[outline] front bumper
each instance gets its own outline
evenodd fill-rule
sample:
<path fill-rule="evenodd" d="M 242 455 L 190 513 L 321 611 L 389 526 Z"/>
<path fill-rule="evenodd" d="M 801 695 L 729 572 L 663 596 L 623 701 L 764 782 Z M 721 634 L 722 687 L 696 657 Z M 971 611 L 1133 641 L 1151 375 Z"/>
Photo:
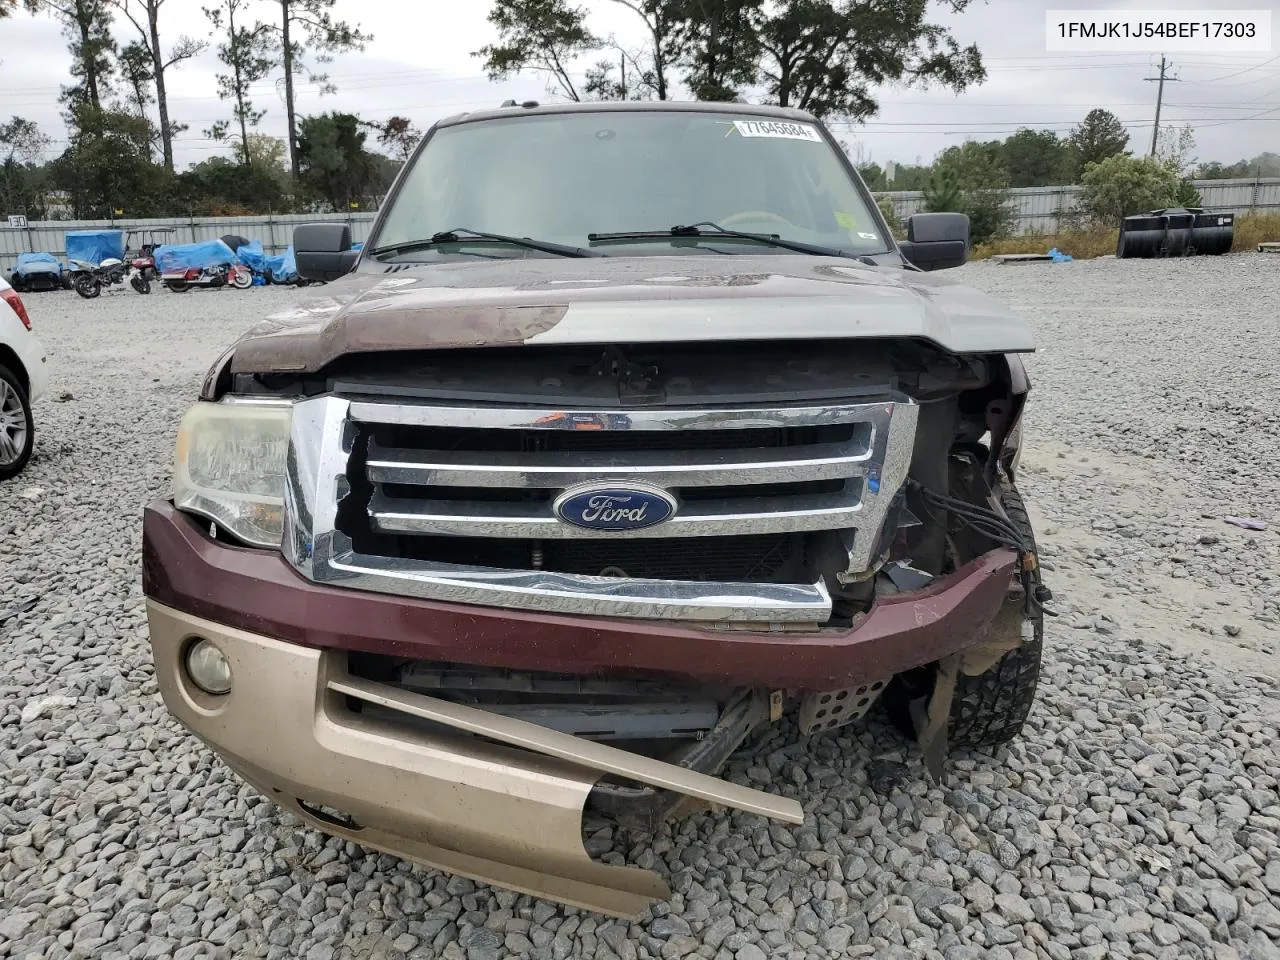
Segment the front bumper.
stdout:
<path fill-rule="evenodd" d="M 601 773 L 617 773 L 718 803 L 798 823 L 804 818 L 797 802 L 742 787 L 701 774 L 515 720 L 347 676 L 342 653 L 316 650 L 221 625 L 148 601 L 148 615 L 158 683 L 168 710 L 218 752 L 230 767 L 267 797 L 321 831 L 453 873 L 603 913 L 631 917 L 670 892 L 660 876 L 645 870 L 594 863 L 584 851 L 581 834 L 582 808 Z M 182 663 L 186 646 L 199 636 L 215 643 L 231 663 L 232 692 L 218 698 L 205 694 L 189 681 Z M 437 726 L 426 731 L 397 722 L 366 718 L 348 707 L 351 698 L 390 707 L 405 717 L 432 720 Z"/>
<path fill-rule="evenodd" d="M 582 618 L 449 604 L 317 584 L 299 576 L 277 552 L 220 545 L 166 501 L 147 507 L 144 522 L 144 582 L 158 682 L 167 708 L 260 792 L 317 829 L 446 871 L 604 913 L 632 917 L 669 892 L 661 877 L 646 871 L 596 863 L 587 856 L 580 839 L 582 810 L 599 777 L 609 774 L 702 800 L 795 823 L 804 819 L 797 802 L 536 725 L 355 677 L 346 672 L 348 650 L 416 659 L 590 675 L 646 673 L 758 689 L 826 690 L 870 682 L 980 643 L 1006 599 L 1016 558 L 1011 551 L 997 550 L 922 591 L 882 599 L 852 630 L 809 633 L 741 633 L 661 622 Z M 186 646 L 199 636 L 215 642 L 231 662 L 232 692 L 210 698 L 189 682 L 182 662 Z M 379 706 L 378 718 L 362 712 L 360 704 Z"/>
<path fill-rule="evenodd" d="M 512 669 L 602 676 L 641 673 L 738 687 L 822 691 L 867 684 L 959 652 L 981 641 L 1006 599 L 1017 560 L 1013 550 L 996 549 L 921 590 L 883 598 L 850 629 L 803 632 L 742 632 L 662 621 L 577 617 L 439 602 L 319 584 L 300 576 L 278 552 L 234 547 L 212 541 L 198 523 L 162 500 L 145 508 L 143 590 L 151 600 L 221 624 L 316 649 L 338 649 L 416 659 Z"/>

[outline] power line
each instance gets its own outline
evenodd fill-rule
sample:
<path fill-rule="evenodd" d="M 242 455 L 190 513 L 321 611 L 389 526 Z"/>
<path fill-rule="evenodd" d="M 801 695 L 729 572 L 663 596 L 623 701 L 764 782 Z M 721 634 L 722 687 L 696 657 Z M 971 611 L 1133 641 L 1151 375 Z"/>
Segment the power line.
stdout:
<path fill-rule="evenodd" d="M 1262 63 L 1250 66 L 1238 71 L 1224 75 L 1220 77 L 1197 81 L 1197 83 L 1213 83 L 1239 76 L 1270 65 L 1280 60 L 1280 54 Z"/>

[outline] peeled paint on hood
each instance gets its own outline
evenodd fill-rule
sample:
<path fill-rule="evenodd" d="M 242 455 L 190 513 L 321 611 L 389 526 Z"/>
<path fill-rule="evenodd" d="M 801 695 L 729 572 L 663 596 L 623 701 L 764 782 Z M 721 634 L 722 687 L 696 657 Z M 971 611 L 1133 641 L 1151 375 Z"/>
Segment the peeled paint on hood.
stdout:
<path fill-rule="evenodd" d="M 798 339 L 911 338 L 928 340 L 953 353 L 1029 352 L 1035 348 L 1028 324 L 982 293 L 939 276 L 877 269 L 844 259 L 786 256 L 701 256 L 506 260 L 480 264 L 434 263 L 392 274 L 356 273 L 335 282 L 292 309 L 276 313 L 249 331 L 234 349 L 233 373 L 316 372 L 343 354 L 495 346 Z"/>

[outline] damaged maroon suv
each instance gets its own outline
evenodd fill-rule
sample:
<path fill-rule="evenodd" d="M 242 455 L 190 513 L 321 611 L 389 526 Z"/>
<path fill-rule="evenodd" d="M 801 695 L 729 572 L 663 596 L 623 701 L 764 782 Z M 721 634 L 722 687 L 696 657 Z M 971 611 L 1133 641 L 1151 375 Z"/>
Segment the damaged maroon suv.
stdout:
<path fill-rule="evenodd" d="M 255 788 L 317 829 L 452 872 L 608 913 L 631 916 L 668 891 L 658 874 L 589 859 L 580 832 L 588 806 L 638 830 L 703 803 L 800 823 L 797 801 L 717 778 L 726 759 L 757 730 L 777 723 L 811 735 L 853 723 L 879 702 L 938 770 L 949 745 L 997 744 L 1018 734 L 1036 693 L 1044 610 L 1033 533 L 1015 485 L 1021 417 L 1029 387 L 1020 355 L 1034 349 L 1029 326 L 977 292 L 932 273 L 965 262 L 969 222 L 957 214 L 915 215 L 898 243 L 840 147 L 814 118 L 796 110 L 729 104 L 519 105 L 437 123 L 402 171 L 360 252 L 345 225 L 306 225 L 294 235 L 300 274 L 329 284 L 250 331 L 215 363 L 179 432 L 173 497 L 146 507 L 144 578 L 156 668 L 167 708 Z"/>

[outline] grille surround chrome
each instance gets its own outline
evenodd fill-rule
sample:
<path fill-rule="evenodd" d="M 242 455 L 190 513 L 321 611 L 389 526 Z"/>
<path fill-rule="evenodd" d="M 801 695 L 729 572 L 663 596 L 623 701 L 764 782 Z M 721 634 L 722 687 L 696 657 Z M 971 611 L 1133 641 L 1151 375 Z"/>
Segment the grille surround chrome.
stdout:
<path fill-rule="evenodd" d="M 686 486 L 728 487 L 774 482 L 845 479 L 841 494 L 754 499 L 751 512 L 726 512 L 720 500 L 693 501 L 665 524 L 621 533 L 586 530 L 559 521 L 548 507 L 474 515 L 392 511 L 380 489 L 368 501 L 369 522 L 374 531 L 413 534 L 551 539 L 641 537 L 670 538 L 679 550 L 679 537 L 831 530 L 846 532 L 849 574 L 862 572 L 871 564 L 881 528 L 910 465 L 919 407 L 912 399 L 900 395 L 884 401 L 760 408 L 632 409 L 594 413 L 491 406 L 464 407 L 420 402 L 372 402 L 329 395 L 295 403 L 288 460 L 283 554 L 300 573 L 318 583 L 440 601 L 579 615 L 733 623 L 821 624 L 830 618 L 832 602 L 824 581 L 792 584 L 639 579 L 462 565 L 359 553 L 338 525 L 338 504 L 352 489 L 348 475 L 354 435 L 364 426 L 455 427 L 529 431 L 570 429 L 584 417 L 600 417 L 606 430 L 649 431 L 722 430 L 855 424 L 854 439 L 845 448 L 819 450 L 798 446 L 752 451 L 701 451 L 697 463 L 678 463 L 681 451 L 639 450 L 594 458 L 575 453 L 443 456 L 439 450 L 412 456 L 370 444 L 366 475 L 372 483 L 405 482 L 424 487 L 454 485 L 519 489 L 568 487 L 567 479 L 649 483 L 679 479 Z"/>

